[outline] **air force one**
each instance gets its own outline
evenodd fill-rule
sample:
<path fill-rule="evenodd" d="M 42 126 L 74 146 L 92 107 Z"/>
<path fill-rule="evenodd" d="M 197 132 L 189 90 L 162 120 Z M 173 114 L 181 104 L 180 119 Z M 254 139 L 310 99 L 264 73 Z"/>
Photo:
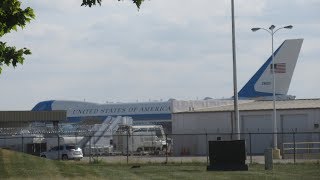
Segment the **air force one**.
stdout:
<path fill-rule="evenodd" d="M 202 108 L 234 104 L 233 103 L 232 98 L 228 99 L 209 99 L 211 98 L 203 100 L 185 101 L 176 100 L 172 99 L 168 101 L 162 102 L 120 103 L 103 104 L 75 101 L 54 100 L 39 102 L 31 111 L 42 111 L 63 110 L 67 110 L 67 123 L 76 123 L 88 120 L 96 119 L 103 120 L 110 116 L 128 116 L 132 117 L 134 123 L 139 124 L 149 122 L 147 123 L 171 122 L 171 117 L 172 113 L 184 111 L 192 111 L 198 108 Z M 287 95 L 288 90 L 303 41 L 303 39 L 290 39 L 284 41 L 274 53 L 274 71 L 272 64 L 272 56 L 268 59 L 238 93 L 239 103 L 249 100 L 269 100 L 273 98 L 273 71 L 276 79 L 275 92 L 277 99 L 287 100 L 295 98 L 293 96 Z"/>
<path fill-rule="evenodd" d="M 280 46 L 274 53 L 274 62 L 275 84 L 275 93 L 278 99 L 289 99 L 293 98 L 287 94 L 296 64 L 300 51 L 304 39 L 291 39 L 289 40 L 285 40 Z M 271 99 L 273 96 L 273 78 L 272 59 L 272 55 L 253 76 L 239 92 L 237 96 L 241 99 Z"/>

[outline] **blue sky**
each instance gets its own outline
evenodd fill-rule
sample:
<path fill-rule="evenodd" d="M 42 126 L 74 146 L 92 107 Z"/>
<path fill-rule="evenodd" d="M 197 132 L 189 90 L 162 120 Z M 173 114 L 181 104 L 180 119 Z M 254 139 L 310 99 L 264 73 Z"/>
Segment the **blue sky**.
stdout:
<path fill-rule="evenodd" d="M 131 1 L 104 0 L 101 7 L 88 8 L 80 7 L 81 0 L 29 0 L 22 3 L 24 7 L 30 6 L 35 10 L 36 18 L 25 29 L 10 33 L 1 39 L 11 45 L 31 48 L 33 55 L 27 56 L 24 65 L 14 68 L 5 66 L 0 78 L 1 85 L 0 110 L 30 110 L 38 101 L 49 100 L 83 100 L 100 103 L 111 102 L 128 102 L 161 100 L 165 101 L 171 98 L 187 100 L 209 97 L 216 98 L 225 98 L 233 96 L 230 0 L 152 0 L 144 2 L 139 11 Z M 242 87 L 270 55 L 271 49 L 270 35 L 265 32 L 250 32 L 252 27 L 269 27 L 272 23 L 278 27 L 291 24 L 295 27 L 290 30 L 279 31 L 275 36 L 275 48 L 286 39 L 295 38 L 305 38 L 288 94 L 294 95 L 298 98 L 319 98 L 320 83 L 316 80 L 320 75 L 319 49 L 320 37 L 320 0 L 235 0 L 238 91 Z"/>

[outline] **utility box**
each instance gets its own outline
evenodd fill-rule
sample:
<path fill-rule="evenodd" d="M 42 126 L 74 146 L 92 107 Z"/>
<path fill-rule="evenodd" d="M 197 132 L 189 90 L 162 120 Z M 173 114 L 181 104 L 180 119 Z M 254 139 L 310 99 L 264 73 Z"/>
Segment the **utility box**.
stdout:
<path fill-rule="evenodd" d="M 209 141 L 209 155 L 210 165 L 206 167 L 208 171 L 238 171 L 242 170 L 243 171 L 247 171 L 248 167 L 245 162 L 246 158 L 245 141 L 243 140 L 235 140 L 233 141 Z"/>
<path fill-rule="evenodd" d="M 271 148 L 267 149 L 265 149 L 265 155 L 264 153 L 265 157 L 265 170 L 272 170 L 273 168 L 273 149 Z"/>

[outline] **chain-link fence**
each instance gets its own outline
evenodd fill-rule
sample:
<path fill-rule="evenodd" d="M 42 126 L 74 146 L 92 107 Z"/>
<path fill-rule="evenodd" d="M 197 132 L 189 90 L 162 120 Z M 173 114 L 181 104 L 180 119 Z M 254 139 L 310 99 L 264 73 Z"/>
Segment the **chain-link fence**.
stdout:
<path fill-rule="evenodd" d="M 167 134 L 154 129 L 151 131 L 142 129 L 136 130 L 123 129 L 119 131 L 107 133 L 102 133 L 98 131 L 88 130 L 95 128 L 82 127 L 75 131 L 61 131 L 53 129 L 45 129 L 36 131 L 21 129 L 0 129 L 0 148 L 8 149 L 22 152 L 38 156 L 43 156 L 51 153 L 54 159 L 77 158 L 77 147 L 81 148 L 83 155 L 83 160 L 91 161 L 98 159 L 104 160 L 108 162 L 127 163 L 184 163 L 188 162 L 201 163 L 208 163 L 208 141 L 218 141 L 231 140 L 235 138 L 235 134 L 229 133 Z M 277 148 L 281 151 L 281 161 L 292 162 L 311 159 L 316 160 L 320 159 L 320 132 L 288 132 L 284 133 L 267 133 L 241 133 L 241 139 L 244 139 L 246 143 L 247 163 L 264 162 L 263 156 L 265 149 L 274 148 L 273 143 L 273 138 L 277 137 Z M 71 152 L 76 154 L 67 154 Z"/>

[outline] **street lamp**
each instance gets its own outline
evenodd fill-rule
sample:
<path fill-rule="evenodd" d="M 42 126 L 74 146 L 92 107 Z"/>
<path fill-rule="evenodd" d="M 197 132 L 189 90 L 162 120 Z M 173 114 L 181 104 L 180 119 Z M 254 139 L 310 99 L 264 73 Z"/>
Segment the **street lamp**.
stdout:
<path fill-rule="evenodd" d="M 264 30 L 270 34 L 272 39 L 272 65 L 273 83 L 273 146 L 274 150 L 275 150 L 279 151 L 277 147 L 277 129 L 276 112 L 276 102 L 275 85 L 275 70 L 274 53 L 273 46 L 274 38 L 274 34 L 281 29 L 291 29 L 294 27 L 291 25 L 285 26 L 275 29 L 276 27 L 275 25 L 271 25 L 268 29 L 256 27 L 251 29 L 254 32 L 260 30 Z M 279 155 L 280 157 L 280 152 Z"/>
<path fill-rule="evenodd" d="M 231 6 L 232 24 L 232 46 L 233 64 L 233 79 L 234 97 L 234 108 L 235 122 L 236 140 L 240 140 L 240 127 L 239 118 L 238 99 L 237 81 L 236 60 L 236 52 L 235 33 L 235 29 L 234 10 L 234 0 L 231 0 Z"/>

